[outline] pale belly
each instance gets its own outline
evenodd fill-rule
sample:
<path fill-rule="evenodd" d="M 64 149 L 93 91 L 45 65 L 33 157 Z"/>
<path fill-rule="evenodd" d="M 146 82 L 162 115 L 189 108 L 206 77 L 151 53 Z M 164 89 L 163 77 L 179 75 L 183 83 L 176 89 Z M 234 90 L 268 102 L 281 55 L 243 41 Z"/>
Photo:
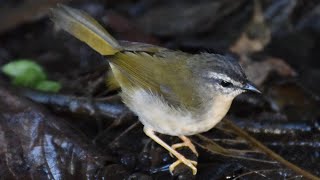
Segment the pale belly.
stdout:
<path fill-rule="evenodd" d="M 123 94 L 123 98 L 126 105 L 134 112 L 138 115 L 139 119 L 145 127 L 153 130 L 160 133 L 174 136 L 187 135 L 191 135 L 204 132 L 209 130 L 214 127 L 217 123 L 221 121 L 228 111 L 230 107 L 233 98 L 221 97 L 216 97 L 214 102 L 211 103 L 212 108 L 209 108 L 200 115 L 195 115 L 189 112 L 184 111 L 175 109 L 169 106 L 160 99 L 150 94 L 143 90 L 135 90 L 135 92 L 130 94 L 130 96 Z"/>

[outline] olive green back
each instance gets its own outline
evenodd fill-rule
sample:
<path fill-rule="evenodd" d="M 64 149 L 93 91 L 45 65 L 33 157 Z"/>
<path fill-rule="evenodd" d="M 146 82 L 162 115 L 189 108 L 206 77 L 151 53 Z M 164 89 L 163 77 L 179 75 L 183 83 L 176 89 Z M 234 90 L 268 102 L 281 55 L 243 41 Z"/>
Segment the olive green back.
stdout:
<path fill-rule="evenodd" d="M 197 98 L 199 94 L 197 90 L 196 84 L 194 84 L 195 80 L 192 73 L 187 66 L 186 60 L 191 56 L 185 53 L 166 50 L 161 51 L 150 55 L 148 52 L 128 52 L 118 53 L 111 57 L 111 62 L 120 72 L 115 78 L 121 82 L 122 89 L 133 90 L 140 88 L 147 90 L 156 95 L 158 95 L 166 100 L 169 104 L 178 108 L 184 108 L 188 109 L 197 108 L 201 103 L 200 98 Z"/>

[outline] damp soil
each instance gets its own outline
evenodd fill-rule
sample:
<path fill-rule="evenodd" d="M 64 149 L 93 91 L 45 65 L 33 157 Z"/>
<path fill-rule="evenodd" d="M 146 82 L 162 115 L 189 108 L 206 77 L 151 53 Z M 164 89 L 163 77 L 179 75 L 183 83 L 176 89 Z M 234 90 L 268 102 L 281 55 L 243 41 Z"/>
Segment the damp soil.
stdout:
<path fill-rule="evenodd" d="M 229 0 L 212 1 L 204 0 L 199 1 L 181 0 L 175 1 L 161 0 L 125 0 L 120 2 L 113 0 L 102 1 L 94 0 L 67 1 L 57 0 L 32 1 L 28 0 L 0 0 L 0 66 L 17 59 L 30 59 L 40 64 L 46 71 L 50 79 L 60 82 L 63 88 L 58 93 L 52 94 L 12 85 L 10 79 L 1 73 L 0 80 L 0 179 L 192 179 L 305 179 L 302 175 L 274 160 L 267 154 L 253 146 L 230 128 L 223 121 L 215 128 L 203 134 L 191 137 L 200 155 L 196 157 L 187 149 L 181 149 L 181 153 L 198 161 L 198 174 L 194 177 L 188 168 L 180 165 L 172 176 L 168 170 L 169 165 L 175 161 L 168 152 L 147 137 L 143 132 L 143 127 L 133 113 L 123 105 L 117 94 L 121 90 L 108 90 L 105 81 L 109 68 L 107 60 L 89 47 L 66 33 L 57 30 L 48 17 L 48 8 L 53 7 L 59 2 L 86 11 L 100 22 L 117 39 L 149 43 L 169 48 L 193 53 L 206 52 L 230 55 L 237 58 L 263 93 L 259 95 L 255 94 L 244 94 L 236 98 L 227 116 L 233 123 L 287 160 L 316 176 L 320 176 L 320 62 L 320 3 L 315 0 L 266 0 L 256 1 L 261 8 L 261 14 L 264 18 L 264 26 L 269 33 L 264 34 L 259 28 L 255 29 L 253 37 L 247 34 L 254 15 L 255 2 L 244 0 L 235 1 Z M 246 35 L 263 46 L 260 50 L 242 44 Z M 163 135 L 159 136 L 170 144 L 179 143 L 179 138 Z M 241 44 L 242 49 L 235 46 L 237 42 Z"/>

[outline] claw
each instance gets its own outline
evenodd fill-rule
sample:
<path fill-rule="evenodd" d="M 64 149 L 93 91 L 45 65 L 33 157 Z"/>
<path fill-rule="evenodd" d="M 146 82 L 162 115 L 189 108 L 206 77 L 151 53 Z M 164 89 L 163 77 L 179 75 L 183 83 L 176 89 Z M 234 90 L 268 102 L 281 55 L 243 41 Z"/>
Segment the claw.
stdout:
<path fill-rule="evenodd" d="M 197 173 L 197 168 L 195 166 L 198 164 L 196 163 L 198 162 L 194 161 L 184 158 L 180 159 L 179 159 L 169 166 L 169 170 L 172 175 L 174 170 L 180 163 L 182 163 L 189 167 L 192 171 L 193 175 L 196 175 Z"/>
<path fill-rule="evenodd" d="M 180 139 L 184 141 L 182 143 L 178 143 L 171 146 L 171 148 L 175 149 L 175 150 L 182 147 L 188 147 L 198 158 L 198 153 L 195 147 L 191 141 L 190 140 L 190 139 L 185 136 L 179 136 Z M 170 152 L 170 156 L 173 157 L 173 156 Z"/>
<path fill-rule="evenodd" d="M 173 149 L 177 149 L 183 147 L 188 147 L 198 158 L 198 152 L 196 150 L 195 146 L 192 144 L 182 143 L 178 143 L 176 144 L 175 144 L 171 146 Z"/>

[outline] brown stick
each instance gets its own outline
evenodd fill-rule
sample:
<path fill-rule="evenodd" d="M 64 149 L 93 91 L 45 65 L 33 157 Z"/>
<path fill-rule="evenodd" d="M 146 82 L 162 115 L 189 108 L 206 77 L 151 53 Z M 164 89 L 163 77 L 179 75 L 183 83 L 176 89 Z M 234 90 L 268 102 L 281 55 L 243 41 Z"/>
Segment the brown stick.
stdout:
<path fill-rule="evenodd" d="M 225 120 L 223 122 L 231 129 L 235 132 L 241 137 L 247 140 L 250 144 L 259 149 L 273 159 L 281 163 L 288 168 L 299 174 L 303 175 L 306 178 L 313 180 L 320 180 L 320 178 L 306 171 L 290 162 L 284 159 L 284 158 L 277 154 L 250 135 L 246 132 L 241 129 L 242 128 L 237 127 L 234 123 L 227 119 L 223 119 Z"/>

